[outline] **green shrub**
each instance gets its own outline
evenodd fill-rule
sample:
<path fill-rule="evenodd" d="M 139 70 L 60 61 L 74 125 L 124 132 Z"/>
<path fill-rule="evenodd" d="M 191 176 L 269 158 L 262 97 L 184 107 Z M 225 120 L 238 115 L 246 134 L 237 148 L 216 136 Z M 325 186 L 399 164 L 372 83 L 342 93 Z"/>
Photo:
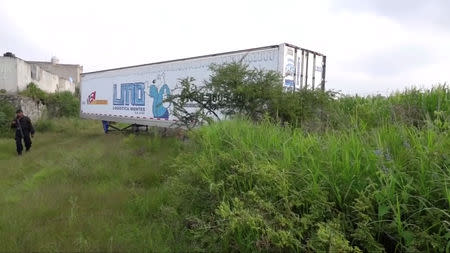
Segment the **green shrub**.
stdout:
<path fill-rule="evenodd" d="M 212 96 L 221 97 L 222 99 L 217 100 L 217 109 L 226 115 L 233 115 L 240 114 L 254 120 L 261 120 L 265 114 L 273 108 L 276 99 L 283 95 L 280 75 L 276 72 L 272 71 L 263 71 L 255 69 L 251 69 L 246 65 L 239 63 L 233 63 L 222 65 L 212 65 L 211 69 L 213 73 L 209 82 L 205 85 L 210 89 Z"/>
<path fill-rule="evenodd" d="M 322 113 L 329 108 L 331 101 L 335 98 L 336 92 L 329 92 L 306 90 L 302 90 L 298 92 L 284 92 L 280 75 L 276 72 L 253 69 L 239 62 L 227 64 L 210 66 L 212 73 L 210 80 L 205 82 L 205 85 L 200 87 L 194 84 L 194 79 L 188 78 L 181 81 L 177 93 L 167 99 L 173 104 L 173 112 L 187 128 L 220 119 L 220 114 L 230 117 L 238 115 L 257 121 L 267 118 L 296 126 L 300 126 L 310 121 L 320 120 L 326 114 Z M 197 110 L 186 110 L 187 105 L 192 108 L 192 104 L 196 105 Z"/>
<path fill-rule="evenodd" d="M 169 97 L 168 101 L 172 103 L 174 114 L 186 128 L 190 128 L 220 119 L 220 114 L 226 116 L 243 115 L 254 120 L 261 120 L 265 114 L 272 112 L 273 104 L 282 94 L 281 78 L 277 72 L 271 71 L 268 72 L 255 69 L 251 69 L 246 65 L 237 62 L 233 63 L 220 65 L 212 65 L 210 68 L 212 72 L 211 79 L 207 81 L 201 87 L 196 85 L 193 78 L 188 78 L 181 80 L 177 93 Z M 186 107 L 197 108 L 193 110 L 186 110 Z"/>
<path fill-rule="evenodd" d="M 270 109 L 272 118 L 295 127 L 300 127 L 312 130 L 318 130 L 326 128 L 330 126 L 331 117 L 335 114 L 333 106 L 336 104 L 335 99 L 336 93 L 332 91 L 325 92 L 320 90 L 303 90 L 305 89 L 294 92 L 288 92 L 282 93 Z"/>
<path fill-rule="evenodd" d="M 10 136 L 12 135 L 12 131 L 10 130 L 10 126 L 11 122 L 15 115 L 15 110 L 12 104 L 11 104 L 7 102 L 3 101 L 1 102 L 0 103 L 0 137 L 5 137 Z"/>
<path fill-rule="evenodd" d="M 397 92 L 387 97 L 379 96 L 360 97 L 356 96 L 342 96 L 338 93 L 333 91 L 309 90 L 302 89 L 295 92 L 283 92 L 281 78 L 277 72 L 268 72 L 252 69 L 242 63 L 237 62 L 228 64 L 211 66 L 212 74 L 210 80 L 206 81 L 204 86 L 197 86 L 192 78 L 183 79 L 180 83 L 177 93 L 167 99 L 172 103 L 174 115 L 178 117 L 183 125 L 190 128 L 222 118 L 219 113 L 226 116 L 243 116 L 254 121 L 260 121 L 268 118 L 272 121 L 313 131 L 330 129 L 337 130 L 345 129 L 349 130 L 353 129 L 368 130 L 393 122 L 419 127 L 424 127 L 428 122 L 436 119 L 436 112 L 442 112 L 446 118 L 450 111 L 450 89 L 445 85 L 439 85 L 428 90 L 410 89 L 403 92 Z M 196 110 L 186 110 L 187 105 L 191 108 L 194 103 Z"/>
<path fill-rule="evenodd" d="M 79 94 L 73 94 L 67 91 L 63 92 L 47 93 L 42 90 L 35 84 L 32 81 L 27 87 L 27 89 L 21 92 L 21 95 L 29 97 L 46 105 L 49 112 L 50 117 L 78 117 L 79 113 L 80 104 L 79 99 Z"/>
<path fill-rule="evenodd" d="M 10 124 L 10 120 L 7 116 L 3 111 L 0 111 L 0 125 L 2 130 L 6 128 L 8 124 L 9 122 Z"/>
<path fill-rule="evenodd" d="M 39 101 L 45 104 L 48 98 L 48 94 L 38 87 L 35 83 L 31 82 L 30 82 L 25 90 L 20 93 L 21 95 L 29 97 L 37 101 Z"/>
<path fill-rule="evenodd" d="M 49 95 L 47 104 L 47 108 L 51 117 L 78 117 L 79 115 L 80 102 L 78 98 L 71 93 L 67 91 L 65 92 L 59 92 Z"/>

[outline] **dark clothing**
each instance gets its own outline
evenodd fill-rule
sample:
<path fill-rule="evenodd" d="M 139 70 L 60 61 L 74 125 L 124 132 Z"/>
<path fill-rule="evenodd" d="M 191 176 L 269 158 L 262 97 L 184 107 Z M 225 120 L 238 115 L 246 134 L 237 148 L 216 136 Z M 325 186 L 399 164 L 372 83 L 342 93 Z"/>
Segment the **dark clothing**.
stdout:
<path fill-rule="evenodd" d="M 35 131 L 29 118 L 25 116 L 22 116 L 24 117 L 14 119 L 12 125 L 11 123 L 11 128 L 15 128 L 16 129 L 15 138 L 16 142 L 16 146 L 18 154 L 21 154 L 23 150 L 22 139 L 24 140 L 25 144 L 26 151 L 28 151 L 31 147 L 32 142 L 31 141 L 30 134 L 34 135 Z"/>
<path fill-rule="evenodd" d="M 34 135 L 35 131 L 31 122 L 30 118 L 26 117 L 28 116 L 22 116 L 24 117 L 14 119 L 12 125 L 11 123 L 11 128 L 15 128 L 16 130 L 16 137 L 23 137 L 22 134 L 23 132 L 23 135 L 30 134 Z"/>
<path fill-rule="evenodd" d="M 16 149 L 18 154 L 22 154 L 23 148 L 22 142 L 22 138 L 17 138 L 16 136 Z M 24 140 L 26 151 L 29 151 L 31 147 L 32 142 L 31 141 L 30 135 L 28 134 L 29 135 L 25 135 L 23 139 L 25 139 Z"/>

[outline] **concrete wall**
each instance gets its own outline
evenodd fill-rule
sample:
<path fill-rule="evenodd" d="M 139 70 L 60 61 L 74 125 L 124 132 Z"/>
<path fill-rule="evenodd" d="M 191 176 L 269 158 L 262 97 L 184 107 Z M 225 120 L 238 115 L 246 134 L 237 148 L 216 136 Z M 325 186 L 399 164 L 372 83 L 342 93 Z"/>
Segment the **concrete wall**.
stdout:
<path fill-rule="evenodd" d="M 51 93 L 56 92 L 59 84 L 59 77 L 41 69 L 42 68 L 36 67 L 35 72 L 36 74 L 36 78 L 32 78 L 31 74 L 31 70 L 32 66 L 26 62 L 18 58 L 17 67 L 18 82 L 17 84 L 20 91 L 24 90 L 30 82 L 36 83 L 39 88 L 46 92 Z"/>
<path fill-rule="evenodd" d="M 16 58 L 17 74 L 16 72 L 17 78 L 17 86 L 19 91 L 26 89 L 27 85 L 32 81 L 30 73 L 31 73 L 31 70 L 29 65 L 24 61 L 20 59 Z"/>
<path fill-rule="evenodd" d="M 59 78 L 59 82 L 57 91 L 61 92 L 66 91 L 70 91 L 72 93 L 76 92 L 75 91 L 75 84 L 63 78 Z"/>
<path fill-rule="evenodd" d="M 0 57 L 0 89 L 5 89 L 10 94 L 16 94 L 21 91 L 25 90 L 27 86 L 30 82 L 34 82 L 39 88 L 46 92 L 51 93 L 62 91 L 69 91 L 73 93 L 75 92 L 75 84 L 64 78 L 49 72 L 41 68 L 40 65 L 35 64 L 31 64 L 19 58 L 4 57 Z"/>
<path fill-rule="evenodd" d="M 7 91 L 5 92 L 12 93 L 17 93 L 18 89 L 17 84 L 17 69 L 16 58 L 6 57 L 0 57 L 0 90 L 3 89 Z"/>
<path fill-rule="evenodd" d="M 24 115 L 28 116 L 34 122 L 38 121 L 38 120 L 43 118 L 46 116 L 47 110 L 46 106 L 42 104 L 39 102 L 37 102 L 30 98 L 16 95 L 12 95 L 0 94 L 0 102 L 6 101 L 12 104 L 15 108 L 16 109 L 22 109 L 24 113 Z"/>
<path fill-rule="evenodd" d="M 80 76 L 82 72 L 82 66 L 78 65 L 66 64 L 54 64 L 50 62 L 43 62 L 29 61 L 30 64 L 34 64 L 49 72 L 57 75 L 69 81 L 71 77 L 72 79 L 75 84 L 79 85 L 81 78 Z"/>

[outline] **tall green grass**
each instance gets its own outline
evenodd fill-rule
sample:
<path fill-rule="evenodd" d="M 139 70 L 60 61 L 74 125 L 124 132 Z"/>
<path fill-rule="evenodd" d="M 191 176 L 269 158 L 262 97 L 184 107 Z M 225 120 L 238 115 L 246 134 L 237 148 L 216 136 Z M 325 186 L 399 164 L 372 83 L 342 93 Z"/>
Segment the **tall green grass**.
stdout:
<path fill-rule="evenodd" d="M 193 136 L 192 151 L 178 156 L 176 165 L 180 173 L 173 182 L 175 193 L 182 195 L 179 207 L 188 224 L 191 239 L 196 240 L 200 248 L 210 251 L 254 251 L 258 250 L 279 251 L 371 251 L 439 251 L 449 247 L 448 240 L 450 233 L 449 190 L 450 140 L 447 133 L 432 129 L 419 130 L 415 127 L 388 125 L 369 131 L 354 130 L 341 132 L 307 133 L 301 130 L 277 127 L 269 123 L 254 124 L 241 120 L 229 121 L 199 129 Z"/>
<path fill-rule="evenodd" d="M 218 251 L 292 251 L 381 252 L 450 251 L 450 197 L 449 193 L 450 139 L 449 135 L 450 91 L 445 85 L 424 91 L 413 89 L 386 97 L 345 97 L 332 100 L 322 93 L 310 99 L 314 104 L 306 104 L 283 119 L 290 119 L 287 126 L 281 127 L 270 122 L 254 123 L 244 120 L 223 122 L 199 129 L 193 133 L 189 150 L 178 157 L 174 166 L 178 168 L 178 174 L 171 182 L 174 195 L 181 196 L 177 202 L 178 217 L 184 217 L 188 238 L 194 241 L 195 250 Z M 293 98 L 307 94 L 292 94 Z"/>
<path fill-rule="evenodd" d="M 387 97 L 379 96 L 360 97 L 346 96 L 332 102 L 328 109 L 332 122 L 337 129 L 350 128 L 357 126 L 364 129 L 380 127 L 389 124 L 403 124 L 420 128 L 427 124 L 427 121 L 442 120 L 450 120 L 450 88 L 446 85 L 439 85 L 430 89 L 424 90 L 415 89 L 415 88 L 408 89 L 403 92 L 396 92 Z"/>

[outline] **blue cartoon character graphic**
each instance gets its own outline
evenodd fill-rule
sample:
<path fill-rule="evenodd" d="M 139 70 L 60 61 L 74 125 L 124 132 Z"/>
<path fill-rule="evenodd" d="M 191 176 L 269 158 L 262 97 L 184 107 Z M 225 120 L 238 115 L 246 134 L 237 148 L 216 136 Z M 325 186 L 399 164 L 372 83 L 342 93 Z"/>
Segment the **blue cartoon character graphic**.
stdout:
<path fill-rule="evenodd" d="M 288 59 L 285 68 L 285 86 L 294 86 L 294 82 L 295 68 L 294 62 L 292 59 Z"/>
<path fill-rule="evenodd" d="M 163 84 L 159 89 L 159 91 L 157 85 L 151 85 L 150 88 L 150 95 L 153 99 L 152 111 L 155 118 L 159 118 L 168 119 L 169 117 L 169 103 L 165 102 L 164 100 L 169 96 L 171 92 L 167 84 Z"/>

